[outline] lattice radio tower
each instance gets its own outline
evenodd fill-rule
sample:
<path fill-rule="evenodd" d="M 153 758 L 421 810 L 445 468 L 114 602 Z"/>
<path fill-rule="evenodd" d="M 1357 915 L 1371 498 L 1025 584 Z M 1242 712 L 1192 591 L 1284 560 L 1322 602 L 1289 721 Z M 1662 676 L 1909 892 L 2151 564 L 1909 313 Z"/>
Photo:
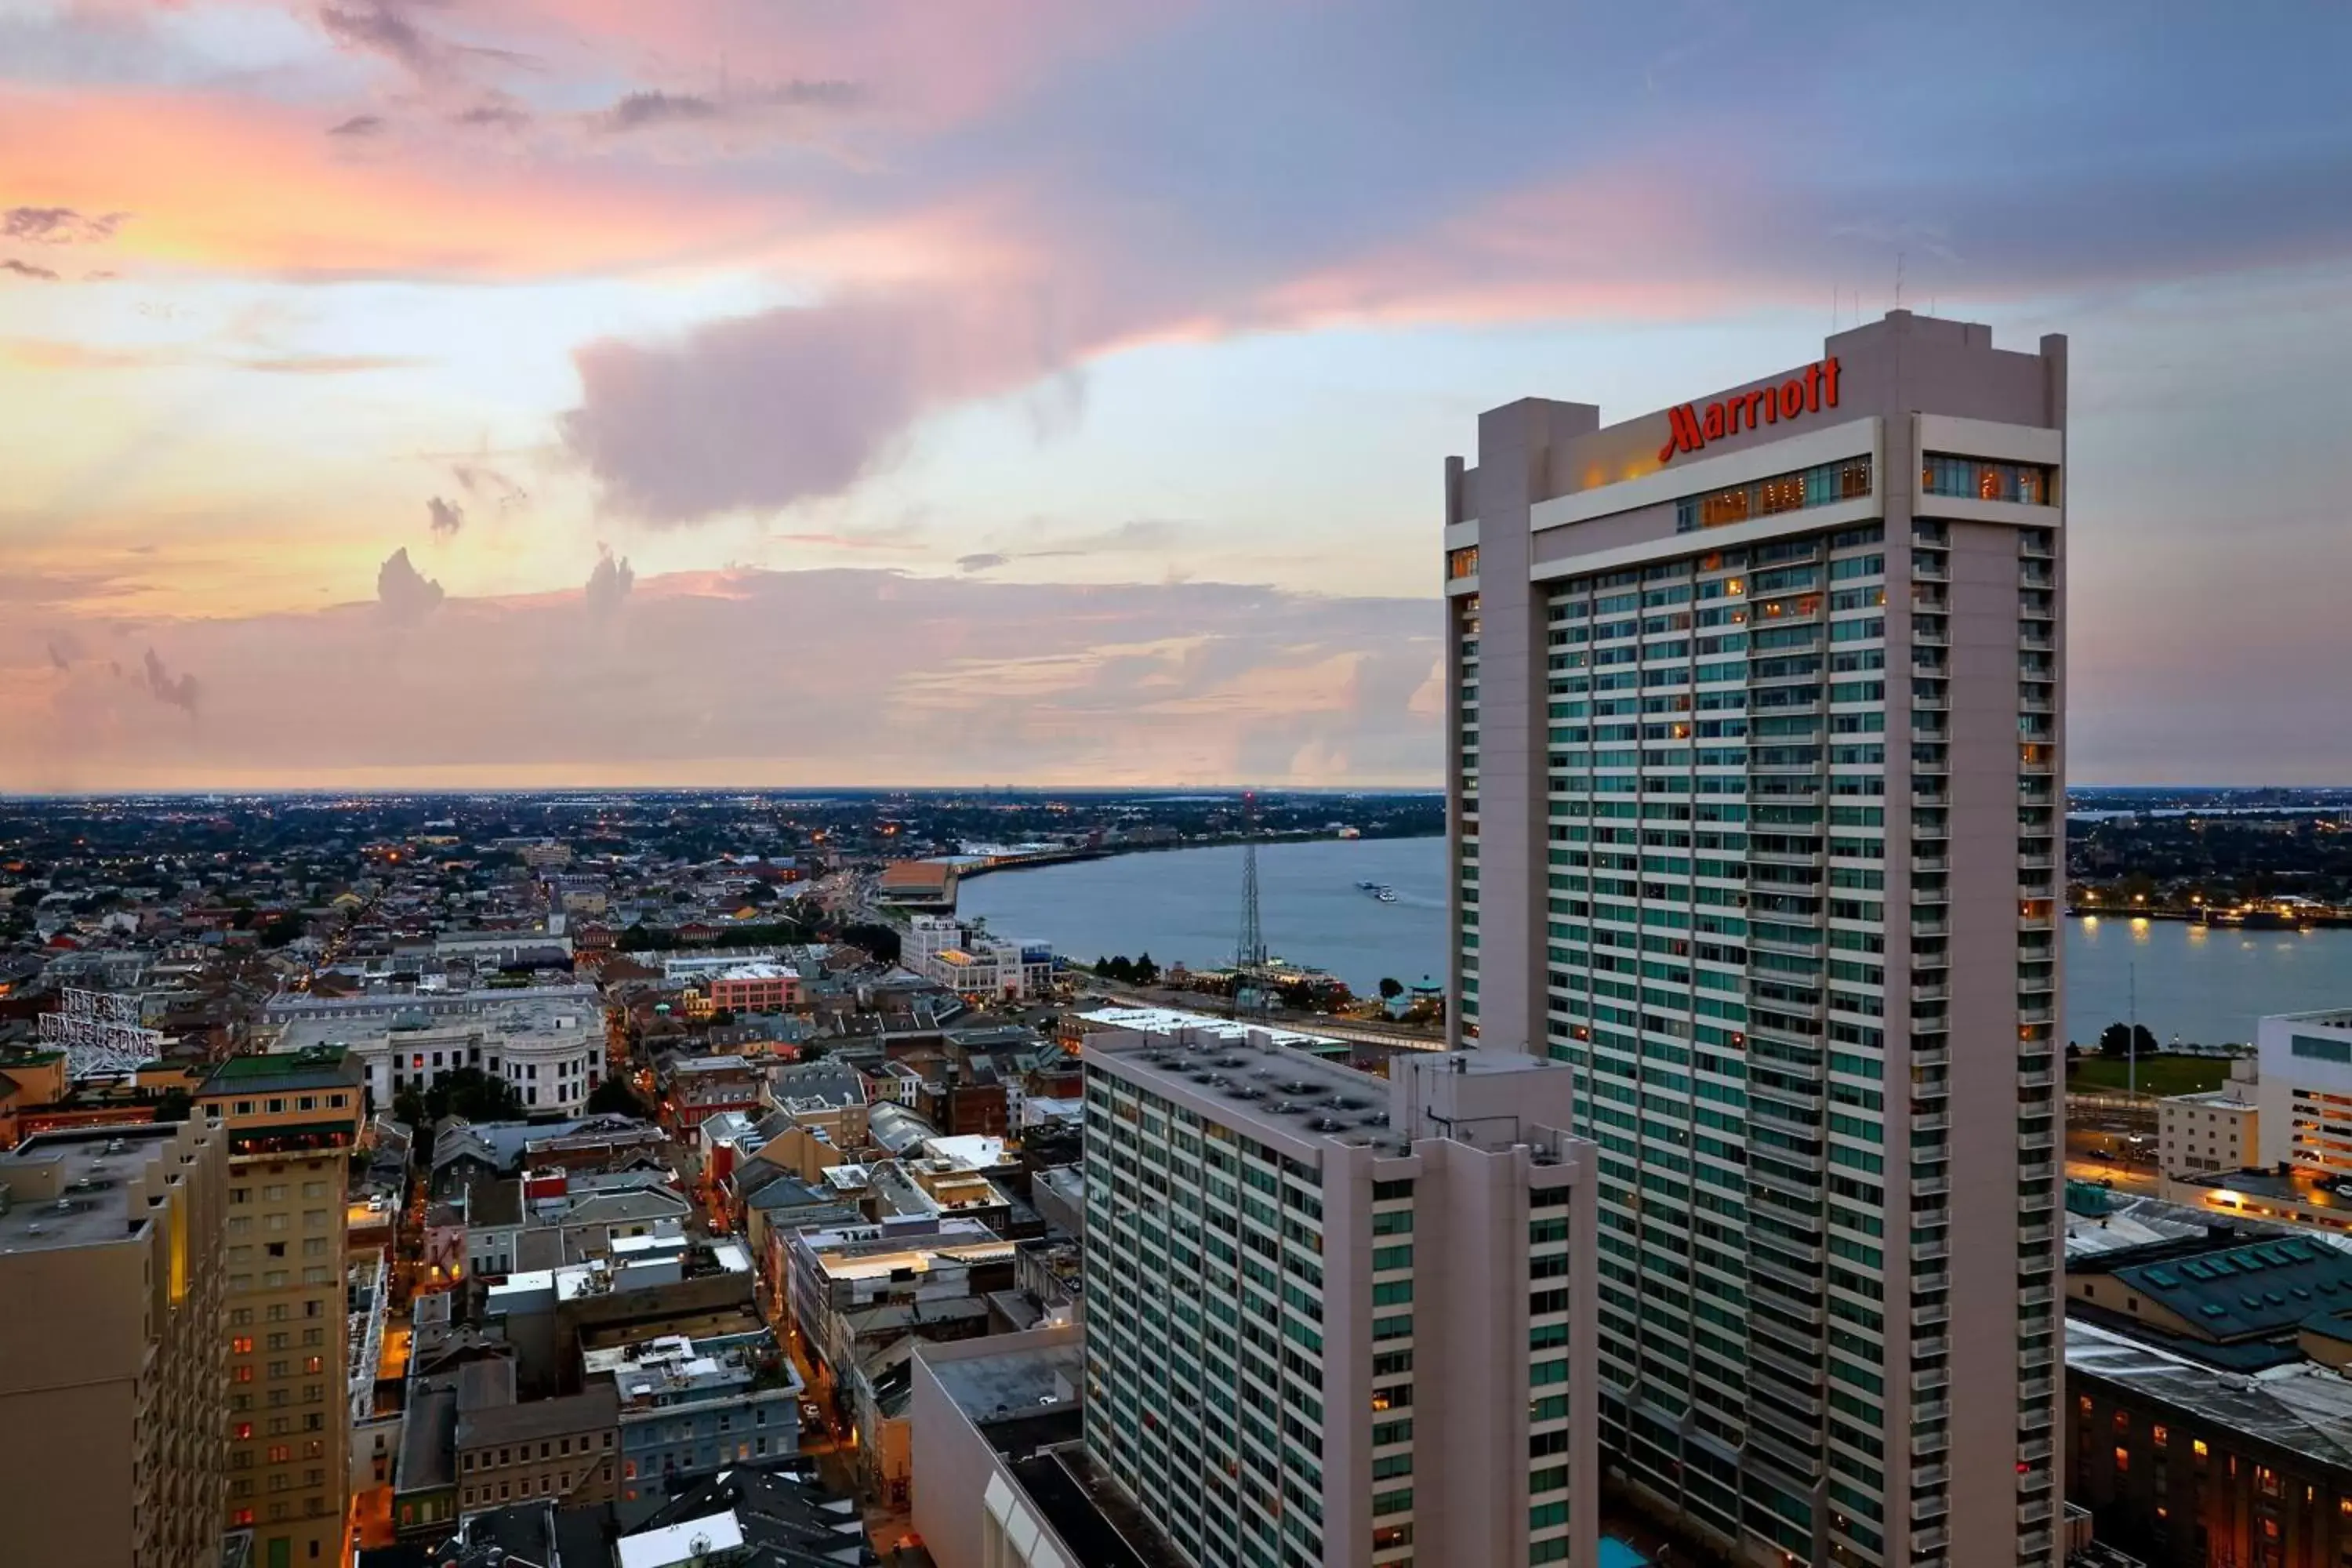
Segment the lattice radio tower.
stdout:
<path fill-rule="evenodd" d="M 37 1035 L 44 1045 L 67 1052 L 68 1078 L 75 1079 L 126 1074 L 160 1056 L 164 1040 L 161 1032 L 141 1026 L 141 997 L 68 987 L 60 989 L 60 1008 L 39 1016 Z"/>
<path fill-rule="evenodd" d="M 1242 921 L 1234 963 L 1233 1013 L 1235 1019 L 1262 1019 L 1271 1011 L 1272 998 L 1267 980 L 1268 960 L 1261 920 L 1259 879 L 1255 836 L 1257 820 L 1255 794 L 1246 794 L 1244 800 L 1244 852 Z"/>

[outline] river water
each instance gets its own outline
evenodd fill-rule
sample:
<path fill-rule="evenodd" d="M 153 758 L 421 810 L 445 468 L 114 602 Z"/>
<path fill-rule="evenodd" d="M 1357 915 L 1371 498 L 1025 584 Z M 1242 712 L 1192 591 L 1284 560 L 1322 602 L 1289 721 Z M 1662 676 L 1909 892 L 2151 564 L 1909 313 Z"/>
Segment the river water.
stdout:
<path fill-rule="evenodd" d="M 2251 1040 L 2255 1019 L 2265 1014 L 2352 1005 L 2352 928 L 2308 932 L 2208 931 L 2177 922 L 2138 922 L 2109 918 L 2066 921 L 2066 1037 L 2088 1045 L 2106 1024 L 2130 1016 L 2136 984 L 2137 1017 L 2161 1040 L 2214 1043 Z M 1038 938 L 1082 963 L 1115 953 L 1207 967 L 1230 963 L 1239 937 L 1243 876 L 1239 846 L 1132 854 L 1030 870 L 992 872 L 962 884 L 960 911 L 985 919 L 998 935 Z M 1385 975 L 1408 983 L 1444 974 L 1445 867 L 1442 838 L 1282 843 L 1260 847 L 1261 920 L 1269 951 L 1279 957 L 1330 971 L 1367 995 Z M 1355 887 L 1364 879 L 1394 887 L 1398 901 L 1383 905 Z"/>

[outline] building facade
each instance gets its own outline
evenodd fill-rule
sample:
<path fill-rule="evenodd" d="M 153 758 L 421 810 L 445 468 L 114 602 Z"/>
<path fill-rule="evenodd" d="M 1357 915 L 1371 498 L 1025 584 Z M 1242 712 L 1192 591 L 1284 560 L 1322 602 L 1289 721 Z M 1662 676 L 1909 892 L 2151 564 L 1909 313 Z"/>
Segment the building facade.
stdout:
<path fill-rule="evenodd" d="M 1574 1110 L 1571 1074 L 1520 1055 L 1478 1051 L 1400 1059 L 1387 1082 L 1266 1042 L 1099 1034 L 1087 1040 L 1086 1450 L 1200 1564 L 1593 1564 L 1597 1542 L 1592 1147 L 1557 1130 Z"/>
<path fill-rule="evenodd" d="M 1830 339 L 1814 364 L 1610 426 L 1592 405 L 1526 399 L 1482 416 L 1475 468 L 1451 458 L 1444 479 L 1454 1027 L 1464 1042 L 1566 1062 L 1583 1086 L 1573 1131 L 1600 1143 L 1601 1434 L 1629 1479 L 1724 1547 L 1758 1558 L 1930 1565 L 2048 1563 L 2056 1550 L 2057 910 L 2063 801 L 2065 341 L 2048 336 L 2032 354 L 1995 349 L 1989 328 L 1899 312 Z"/>
<path fill-rule="evenodd" d="M 467 1067 L 512 1083 L 528 1116 L 580 1115 L 603 1074 L 606 1041 L 603 1009 L 593 986 L 563 985 L 442 995 L 365 995 L 354 998 L 272 999 L 267 1016 L 281 1026 L 273 1055 L 331 1045 L 351 1048 L 364 1064 L 366 1085 L 379 1107 L 387 1108 L 403 1088 L 426 1089 L 436 1077 Z"/>
<path fill-rule="evenodd" d="M 2283 1164 L 2318 1179 L 2352 1175 L 2352 1007 L 2264 1017 L 2257 1026 L 2261 1164 L 2273 1170 Z"/>
<path fill-rule="evenodd" d="M 453 1438 L 461 1512 L 470 1513 L 506 1506 L 512 1501 L 554 1499 L 565 1507 L 609 1502 L 617 1495 L 617 1400 L 611 1385 L 597 1383 L 577 1394 L 528 1401 L 488 1404 L 457 1414 Z"/>
<path fill-rule="evenodd" d="M 799 1398 L 804 1388 L 792 1363 L 768 1336 L 699 1340 L 672 1333 L 584 1352 L 583 1369 L 591 1386 L 608 1379 L 617 1396 L 620 1473 L 615 1482 L 624 1501 L 670 1495 L 686 1482 L 739 1464 L 765 1467 L 799 1452 Z"/>
<path fill-rule="evenodd" d="M 195 1096 L 195 1114 L 226 1135 L 229 1144 L 225 1268 L 228 1388 L 224 1418 L 228 1440 L 227 1524 L 253 1531 L 256 1568 L 289 1568 L 342 1561 L 349 1487 L 347 1378 L 349 1353 L 344 1245 L 350 1162 L 363 1120 L 363 1074 L 358 1056 L 337 1046 L 236 1057 L 217 1068 Z"/>
<path fill-rule="evenodd" d="M 0 1162 L 0 1474 L 7 1477 L 4 1555 L 13 1562 L 123 1563 L 134 1568 L 209 1568 L 222 1560 L 226 1470 L 220 1413 L 227 1388 L 221 1249 L 227 1180 L 226 1134 L 200 1121 L 35 1135 Z"/>
<path fill-rule="evenodd" d="M 2261 1159 L 2259 1133 L 2260 1111 L 2249 1086 L 2233 1081 L 2218 1091 L 2168 1097 L 2158 1102 L 2158 1159 L 2161 1173 L 2169 1178 L 2212 1172 L 2236 1172 Z M 2352 1101 L 2347 1101 L 2347 1118 L 2352 1118 Z"/>

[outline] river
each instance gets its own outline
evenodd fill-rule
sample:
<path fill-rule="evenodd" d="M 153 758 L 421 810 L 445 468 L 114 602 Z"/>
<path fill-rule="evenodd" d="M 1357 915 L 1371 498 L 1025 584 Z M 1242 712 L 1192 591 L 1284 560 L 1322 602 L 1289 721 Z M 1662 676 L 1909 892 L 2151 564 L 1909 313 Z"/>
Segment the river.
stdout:
<path fill-rule="evenodd" d="M 2066 921 L 2066 1037 L 2088 1046 L 2105 1025 L 2128 1016 L 2136 980 L 2137 1016 L 2160 1040 L 2211 1043 L 2249 1040 L 2262 1015 L 2352 1004 L 2352 928 L 2307 932 L 2208 931 L 2179 922 L 2137 922 L 2110 918 Z M 961 885 L 961 912 L 982 917 L 1000 935 L 1038 938 L 1078 961 L 1148 952 L 1157 963 L 1212 966 L 1230 963 L 1239 936 L 1243 851 L 1222 847 L 1134 854 L 1028 870 L 992 872 Z M 1433 838 L 1329 840 L 1263 846 L 1259 851 L 1262 922 L 1268 948 L 1276 956 L 1330 971 L 1367 995 L 1384 976 L 1409 983 L 1444 973 L 1444 841 Z M 1398 901 L 1382 905 L 1355 887 L 1364 879 L 1394 887 Z"/>

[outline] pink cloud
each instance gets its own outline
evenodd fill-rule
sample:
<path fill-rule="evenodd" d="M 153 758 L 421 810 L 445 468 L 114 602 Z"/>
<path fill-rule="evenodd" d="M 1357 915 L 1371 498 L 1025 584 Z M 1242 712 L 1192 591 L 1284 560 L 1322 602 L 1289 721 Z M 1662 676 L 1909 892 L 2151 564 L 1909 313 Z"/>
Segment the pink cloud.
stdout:
<path fill-rule="evenodd" d="M 1310 754 L 1321 778 L 1340 756 L 1359 782 L 1423 782 L 1435 772 L 1437 721 L 1407 702 L 1439 657 L 1435 604 L 1317 597 L 1230 585 L 1047 587 L 856 571 L 690 573 L 639 580 L 607 554 L 583 590 L 500 599 L 436 598 L 426 636 L 389 624 L 380 605 L 172 623 L 150 628 L 157 656 L 142 680 L 112 679 L 99 665 L 50 653 L 102 640 L 106 623 L 0 626 L 0 790 L 103 787 L 167 779 L 184 786 L 243 780 L 278 784 L 618 779 L 654 783 L 842 783 L 1284 778 L 1293 755 Z M 202 690 L 202 725 L 142 723 L 156 701 Z"/>

